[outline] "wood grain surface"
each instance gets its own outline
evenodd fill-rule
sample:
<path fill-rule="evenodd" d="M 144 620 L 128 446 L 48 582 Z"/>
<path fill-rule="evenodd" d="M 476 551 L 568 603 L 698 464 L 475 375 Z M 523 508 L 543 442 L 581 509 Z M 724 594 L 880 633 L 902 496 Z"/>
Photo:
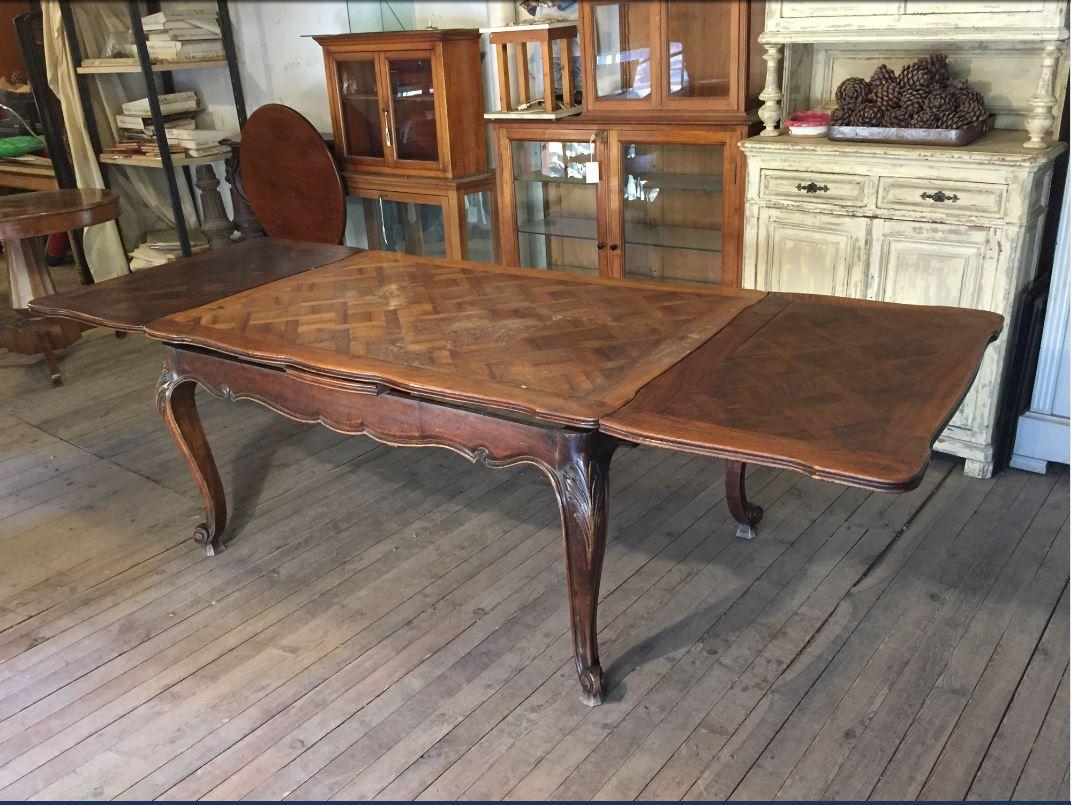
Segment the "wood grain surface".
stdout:
<path fill-rule="evenodd" d="M 331 153 L 321 136 L 309 121 L 295 110 L 281 104 L 268 104 L 258 108 L 250 117 L 242 132 L 241 147 L 241 169 L 244 190 L 258 219 L 270 237 L 318 243 L 339 244 L 343 241 L 346 219 L 345 193 L 342 180 Z"/>
<path fill-rule="evenodd" d="M 794 469 L 819 478 L 876 489 L 900 490 L 917 486 L 925 470 L 934 440 L 951 418 L 969 388 L 987 344 L 999 334 L 1004 320 L 999 314 L 974 310 L 903 305 L 807 295 L 770 294 L 696 351 L 644 388 L 631 403 L 600 421 L 600 430 L 628 440 Z"/>
<path fill-rule="evenodd" d="M 642 387 L 721 330 L 733 317 L 762 297 L 761 292 L 681 289 L 656 283 L 609 281 L 536 270 L 514 269 L 369 252 L 150 323 L 145 330 L 152 338 L 211 349 L 240 357 L 353 379 L 371 381 L 453 402 L 467 402 L 520 412 L 558 423 L 594 427 L 601 417 L 621 407 Z"/>
<path fill-rule="evenodd" d="M 95 284 L 35 299 L 29 305 L 30 310 L 41 315 L 57 315 L 88 323 L 125 331 L 139 331 L 151 320 L 230 296 L 241 291 L 342 259 L 359 251 L 350 247 L 302 243 L 268 238 L 258 238 L 216 250 L 203 252 L 169 264 L 146 269 Z"/>
<path fill-rule="evenodd" d="M 23 193 L 0 196 L 0 240 L 13 239 L 50 234 L 88 226 L 115 218 L 118 213 L 118 196 L 110 190 L 86 189 L 74 189 Z"/>

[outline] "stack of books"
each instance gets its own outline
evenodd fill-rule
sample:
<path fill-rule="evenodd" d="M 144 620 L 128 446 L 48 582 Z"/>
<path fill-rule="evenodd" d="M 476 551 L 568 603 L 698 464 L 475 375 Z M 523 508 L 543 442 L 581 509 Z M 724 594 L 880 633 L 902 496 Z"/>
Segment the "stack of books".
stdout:
<path fill-rule="evenodd" d="M 130 267 L 132 271 L 168 263 L 181 257 L 181 247 L 176 230 L 171 229 L 148 232 L 146 240 L 130 253 Z M 209 246 L 207 239 L 200 230 L 189 230 L 191 249 L 193 253 L 207 250 Z"/>
<path fill-rule="evenodd" d="M 193 114 L 199 109 L 199 99 L 194 91 L 165 94 L 159 97 L 168 150 L 171 154 L 198 157 L 229 153 L 229 147 L 219 144 L 222 139 L 233 136 L 233 132 L 203 129 L 198 129 Z M 119 137 L 117 144 L 105 150 L 105 154 L 112 156 L 129 156 L 140 154 L 159 157 L 161 151 L 156 140 L 147 98 L 122 104 L 122 111 L 115 116 Z"/>
<path fill-rule="evenodd" d="M 152 61 L 163 63 L 220 59 L 225 58 L 217 9 L 197 4 L 175 4 L 166 10 L 142 17 L 142 24 L 147 37 L 146 45 Z"/>

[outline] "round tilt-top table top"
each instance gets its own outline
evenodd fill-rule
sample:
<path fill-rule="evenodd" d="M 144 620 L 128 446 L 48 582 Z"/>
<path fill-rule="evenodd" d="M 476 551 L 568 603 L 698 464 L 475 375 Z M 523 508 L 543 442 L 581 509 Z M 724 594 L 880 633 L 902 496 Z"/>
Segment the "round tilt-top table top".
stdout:
<path fill-rule="evenodd" d="M 63 190 L 31 192 L 0 196 L 0 240 L 11 240 L 51 234 L 81 228 L 113 219 L 118 216 L 118 195 L 109 190 L 93 189 L 67 189 Z"/>

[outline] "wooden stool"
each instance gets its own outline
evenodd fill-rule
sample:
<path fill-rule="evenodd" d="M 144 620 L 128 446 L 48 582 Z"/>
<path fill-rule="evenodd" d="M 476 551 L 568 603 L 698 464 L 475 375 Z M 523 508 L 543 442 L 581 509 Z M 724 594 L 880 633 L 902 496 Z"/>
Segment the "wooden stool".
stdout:
<path fill-rule="evenodd" d="M 556 119 L 581 113 L 583 108 L 574 101 L 572 45 L 577 36 L 576 22 L 539 22 L 533 23 L 480 29 L 480 33 L 487 33 L 491 49 L 495 53 L 498 78 L 498 110 L 484 114 L 485 119 L 527 118 L 532 119 Z M 531 106 L 532 84 L 528 60 L 528 46 L 539 48 L 541 53 L 544 96 L 541 109 Z M 563 100 L 562 108 L 556 108 L 553 54 L 555 41 L 559 43 Z M 508 45 L 515 45 L 517 76 L 517 105 L 512 104 Z"/>
<path fill-rule="evenodd" d="M 55 289 L 44 260 L 43 235 L 81 228 L 116 218 L 118 211 L 118 197 L 112 191 L 91 189 L 32 192 L 0 197 L 0 238 L 7 262 L 12 306 L 20 318 L 3 328 L 2 343 L 9 351 L 24 354 L 42 354 L 48 367 L 53 385 L 61 385 L 61 377 L 54 351 L 70 345 L 80 338 L 82 328 L 74 321 L 33 315 L 26 309 L 30 300 L 53 293 Z"/>

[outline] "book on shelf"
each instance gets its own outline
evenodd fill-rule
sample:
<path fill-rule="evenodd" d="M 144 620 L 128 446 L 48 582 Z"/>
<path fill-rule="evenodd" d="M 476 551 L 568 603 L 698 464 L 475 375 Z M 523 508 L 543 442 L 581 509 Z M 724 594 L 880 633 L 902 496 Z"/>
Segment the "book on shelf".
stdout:
<path fill-rule="evenodd" d="M 181 8 L 170 6 L 158 12 L 142 16 L 142 25 L 145 30 L 160 29 L 167 25 L 197 22 L 218 24 L 218 11 L 214 8 L 206 6 Z"/>
<path fill-rule="evenodd" d="M 131 134 L 154 135 L 154 130 L 151 117 L 147 118 L 118 114 L 115 118 L 120 134 Z M 165 130 L 183 130 L 196 128 L 196 121 L 190 117 L 185 117 L 181 116 L 168 116 L 164 117 Z"/>
<path fill-rule="evenodd" d="M 234 132 L 206 129 L 168 129 L 166 131 L 168 141 L 181 144 L 187 147 L 203 147 L 218 144 L 220 140 L 234 136 Z"/>
<path fill-rule="evenodd" d="M 205 40 L 217 40 L 221 38 L 220 31 L 196 26 L 186 29 L 170 29 L 159 32 L 147 32 L 147 42 L 179 42 Z"/>
<path fill-rule="evenodd" d="M 190 41 L 148 41 L 146 44 L 151 60 L 155 62 L 173 62 L 219 58 L 223 58 L 224 54 L 221 38 Z"/>
<path fill-rule="evenodd" d="M 191 157 L 201 157 L 226 154 L 230 152 L 230 147 L 219 144 L 213 145 L 191 147 L 186 150 L 186 154 Z"/>
<path fill-rule="evenodd" d="M 160 109 L 162 115 L 169 115 L 182 112 L 192 112 L 198 110 L 199 102 L 196 92 L 192 91 L 175 92 L 159 95 Z M 139 116 L 143 118 L 151 117 L 148 99 L 144 98 L 122 104 L 122 113 L 126 115 Z"/>
<path fill-rule="evenodd" d="M 163 229 L 147 232 L 145 245 L 158 250 L 177 252 L 181 250 L 180 240 L 176 229 Z M 199 229 L 189 229 L 188 234 L 191 246 L 194 251 L 207 249 L 209 245 L 207 238 Z"/>
<path fill-rule="evenodd" d="M 81 63 L 81 67 L 97 67 L 102 68 L 106 67 L 111 68 L 133 66 L 139 66 L 139 60 L 135 57 L 110 57 L 108 58 L 91 58 L 83 59 Z"/>

